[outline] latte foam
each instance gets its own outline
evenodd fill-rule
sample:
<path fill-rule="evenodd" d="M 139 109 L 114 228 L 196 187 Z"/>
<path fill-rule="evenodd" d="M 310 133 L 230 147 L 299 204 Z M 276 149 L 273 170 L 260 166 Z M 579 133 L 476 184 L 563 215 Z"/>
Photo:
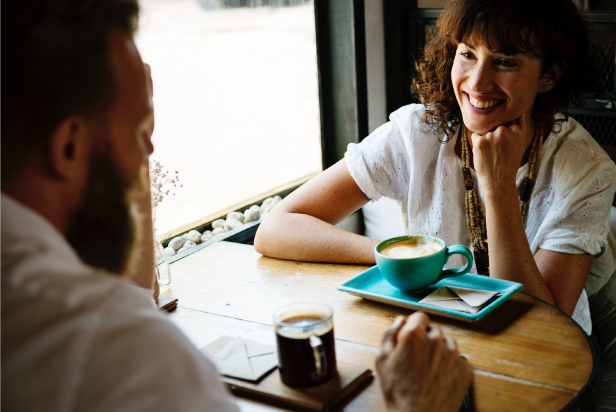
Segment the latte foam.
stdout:
<path fill-rule="evenodd" d="M 418 244 L 416 240 L 407 240 L 393 243 L 387 245 L 380 250 L 380 253 L 388 257 L 401 258 L 412 258 L 426 256 L 433 254 L 441 250 L 442 248 L 439 244 L 435 242 L 428 244 Z"/>

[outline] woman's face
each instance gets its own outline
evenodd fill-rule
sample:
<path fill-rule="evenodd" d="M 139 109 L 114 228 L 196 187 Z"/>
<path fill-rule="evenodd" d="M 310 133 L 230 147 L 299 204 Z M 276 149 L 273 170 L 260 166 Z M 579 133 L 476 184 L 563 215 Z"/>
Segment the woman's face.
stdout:
<path fill-rule="evenodd" d="M 473 44 L 469 41 L 458 45 L 452 69 L 452 81 L 456 97 L 460 107 L 464 123 L 470 131 L 480 134 L 484 134 L 493 130 L 500 126 L 527 114 L 529 122 L 535 97 L 538 93 L 547 91 L 551 88 L 552 80 L 541 75 L 541 59 L 536 57 L 529 53 L 512 55 L 506 55 L 497 51 L 493 52 L 484 44 Z"/>

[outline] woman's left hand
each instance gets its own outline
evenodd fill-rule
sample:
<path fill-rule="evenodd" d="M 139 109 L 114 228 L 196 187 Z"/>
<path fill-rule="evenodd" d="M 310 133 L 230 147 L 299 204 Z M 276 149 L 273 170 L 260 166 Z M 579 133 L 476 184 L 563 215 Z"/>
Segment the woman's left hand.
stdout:
<path fill-rule="evenodd" d="M 516 184 L 516 176 L 529 142 L 527 139 L 528 121 L 526 113 L 519 118 L 497 128 L 493 131 L 483 135 L 473 133 L 471 137 L 474 165 L 482 191 L 498 191 Z"/>

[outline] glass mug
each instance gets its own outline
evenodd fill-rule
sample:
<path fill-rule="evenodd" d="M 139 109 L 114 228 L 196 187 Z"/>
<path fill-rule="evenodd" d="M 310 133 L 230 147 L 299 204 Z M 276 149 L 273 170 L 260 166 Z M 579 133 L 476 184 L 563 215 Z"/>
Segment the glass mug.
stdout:
<path fill-rule="evenodd" d="M 296 303 L 278 309 L 274 314 L 274 322 L 276 334 L 279 363 L 279 370 L 282 381 L 288 386 L 295 387 L 315 386 L 326 382 L 337 376 L 333 323 L 333 311 L 329 306 L 316 303 Z"/>

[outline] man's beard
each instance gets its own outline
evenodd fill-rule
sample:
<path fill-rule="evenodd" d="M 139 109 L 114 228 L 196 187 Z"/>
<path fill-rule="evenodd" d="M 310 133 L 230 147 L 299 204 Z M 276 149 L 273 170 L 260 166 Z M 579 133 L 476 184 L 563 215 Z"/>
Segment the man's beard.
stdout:
<path fill-rule="evenodd" d="M 120 176 L 109 154 L 100 154 L 93 157 L 83 202 L 72 218 L 66 233 L 66 238 L 84 263 L 117 274 L 122 274 L 128 263 L 135 238 L 135 225 L 127 195 L 128 191 Z"/>

